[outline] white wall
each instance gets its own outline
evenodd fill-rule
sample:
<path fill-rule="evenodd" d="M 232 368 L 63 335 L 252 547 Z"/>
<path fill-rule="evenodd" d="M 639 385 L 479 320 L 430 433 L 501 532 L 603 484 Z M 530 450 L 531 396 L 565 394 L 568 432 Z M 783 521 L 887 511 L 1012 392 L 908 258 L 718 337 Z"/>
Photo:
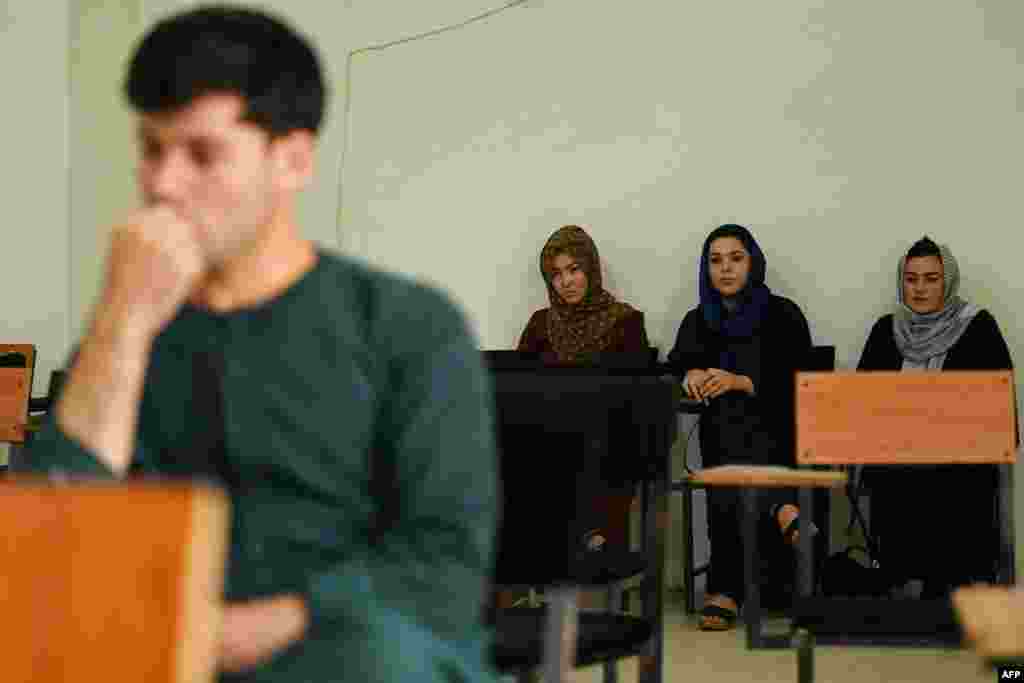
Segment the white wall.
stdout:
<path fill-rule="evenodd" d="M 39 344 L 35 390 L 45 390 L 49 370 L 56 366 L 69 336 L 69 307 L 68 190 L 69 144 L 67 132 L 68 96 L 69 13 L 65 3 L 7 2 L 0 5 L 0 79 L 5 85 L 4 125 L 0 129 L 0 145 L 4 151 L 0 172 L 0 184 L 4 189 L 5 224 L 0 241 L 0 336 L 5 343 L 37 343 L 39 339 L 53 340 L 52 344 Z"/>
<path fill-rule="evenodd" d="M 78 0 L 68 3 L 71 12 L 70 89 L 69 141 L 72 173 L 69 196 L 69 206 L 72 296 L 70 301 L 72 326 L 70 344 L 81 336 L 100 286 L 108 238 L 112 226 L 138 203 L 134 186 L 135 150 L 132 117 L 122 97 L 123 73 L 142 26 L 142 1 L 134 0 L 112 3 L 101 0 Z M 69 348 L 53 349 L 65 359 Z"/>
<path fill-rule="evenodd" d="M 33 394 L 45 394 L 50 372 L 63 364 L 73 340 L 78 337 L 99 283 L 108 227 L 133 199 L 130 118 L 120 101 L 118 73 L 139 30 L 138 2 L 109 3 L 98 0 L 41 3 L 22 0 L 3 3 L 0 67 L 8 92 L 3 131 L 4 162 L 0 166 L 0 181 L 6 189 L 5 212 L 9 218 L 5 248 L 0 248 L 0 337 L 9 342 L 22 341 L 37 344 L 38 355 Z"/>
<path fill-rule="evenodd" d="M 1014 311 L 1012 294 L 1024 287 L 1017 236 L 1021 111 L 1024 4 L 995 0 L 903 1 L 796 0 L 787 3 L 534 0 L 458 29 L 374 51 L 366 48 L 449 26 L 501 5 L 500 0 L 449 0 L 440 4 L 395 0 L 267 2 L 315 40 L 333 86 L 328 122 L 321 139 L 319 183 L 303 198 L 300 217 L 307 237 L 444 285 L 465 306 L 486 348 L 511 347 L 531 312 L 546 305 L 536 254 L 551 231 L 568 222 L 587 226 L 604 256 L 608 289 L 646 312 L 648 333 L 665 354 L 685 311 L 695 304 L 698 248 L 709 230 L 723 222 L 742 222 L 757 234 L 769 259 L 769 285 L 802 305 L 817 343 L 835 343 L 840 367 L 855 364 L 870 325 L 893 301 L 895 262 L 899 252 L 924 233 L 950 245 L 961 261 L 964 296 L 993 311 L 1019 364 L 1024 363 L 1024 324 Z M 78 334 L 99 284 L 108 225 L 134 205 L 130 117 L 119 97 L 124 61 L 143 29 L 167 13 L 194 3 L 177 0 L 33 2 L 14 0 L 3 4 L 3 61 L 9 94 L 4 164 L 13 249 L 0 251 L 4 338 L 32 340 L 41 347 L 35 394 Z"/>
<path fill-rule="evenodd" d="M 563 0 L 515 10 L 455 32 L 357 57 L 352 74 L 351 153 L 346 164 L 344 236 L 349 246 L 371 259 L 446 285 L 471 313 L 487 348 L 512 346 L 531 312 L 547 304 L 536 255 L 550 232 L 565 222 L 587 225 L 600 247 L 612 292 L 647 312 L 649 335 L 666 352 L 684 313 L 695 304 L 698 251 L 709 229 L 731 220 L 751 227 L 769 256 L 769 284 L 804 307 L 817 343 L 835 343 L 841 366 L 854 365 L 871 324 L 894 300 L 897 255 L 924 232 L 950 244 L 962 263 L 964 295 L 990 309 L 1000 321 L 1018 359 L 1024 359 L 1024 326 L 1014 317 L 1008 293 L 1024 285 L 1014 255 L 1018 173 L 1022 143 L 1017 88 L 1021 83 L 1020 38 L 1000 42 L 998 32 L 1024 18 L 1020 3 L 840 2 L 599 3 Z"/>
<path fill-rule="evenodd" d="M 896 261 L 909 245 L 924 234 L 951 245 L 962 266 L 962 294 L 995 314 L 1018 364 L 1024 364 L 1024 323 L 1013 306 L 1013 293 L 1024 288 L 1024 275 L 1017 266 L 1022 112 L 1022 25 L 1024 4 L 959 1 L 757 3 L 741 0 L 714 3 L 641 1 L 598 4 L 584 0 L 535 1 L 454 31 L 353 56 L 340 244 L 350 252 L 443 286 L 468 310 L 485 348 L 511 348 L 531 312 L 547 304 L 536 256 L 550 232 L 564 223 L 588 226 L 605 259 L 605 280 L 612 293 L 646 311 L 649 337 L 666 353 L 685 312 L 696 304 L 698 252 L 707 232 L 724 221 L 747 224 L 759 238 L 769 261 L 769 285 L 802 305 L 817 344 L 836 344 L 839 368 L 855 366 L 871 323 L 890 310 L 896 294 Z M 395 8 L 358 2 L 360 23 L 372 14 L 382 25 Z M 452 23 L 497 5 L 480 1 Z"/>
<path fill-rule="evenodd" d="M 5 87 L 4 125 L 0 128 L 0 147 L 5 151 L 0 166 L 0 184 L 4 189 L 4 227 L 0 234 L 0 336 L 4 343 L 34 343 L 38 345 L 34 389 L 37 394 L 45 391 L 50 370 L 58 365 L 68 338 L 71 321 L 69 302 L 70 297 L 68 216 L 69 142 L 67 133 L 68 97 L 69 11 L 65 3 L 7 2 L 0 4 L 0 79 Z M 8 446 L 0 443 L 0 462 L 6 462 Z"/>

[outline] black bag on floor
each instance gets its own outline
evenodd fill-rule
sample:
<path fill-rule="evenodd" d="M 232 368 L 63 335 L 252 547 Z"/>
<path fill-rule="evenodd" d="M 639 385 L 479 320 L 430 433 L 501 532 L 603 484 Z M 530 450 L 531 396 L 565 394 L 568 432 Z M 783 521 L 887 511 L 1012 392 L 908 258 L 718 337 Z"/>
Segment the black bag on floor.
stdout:
<path fill-rule="evenodd" d="M 852 597 L 863 596 L 886 597 L 893 584 L 889 576 L 881 568 L 866 566 L 851 556 L 851 550 L 865 550 L 856 545 L 831 556 L 825 561 L 821 574 L 822 592 L 827 597 L 836 597 L 845 596 Z"/>

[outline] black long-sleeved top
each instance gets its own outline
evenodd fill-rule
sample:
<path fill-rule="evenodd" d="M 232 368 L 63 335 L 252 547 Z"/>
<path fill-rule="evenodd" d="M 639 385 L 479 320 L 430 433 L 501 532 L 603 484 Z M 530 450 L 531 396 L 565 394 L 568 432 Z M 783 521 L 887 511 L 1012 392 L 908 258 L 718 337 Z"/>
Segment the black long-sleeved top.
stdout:
<path fill-rule="evenodd" d="M 647 351 L 649 344 L 644 322 L 644 313 L 635 311 L 618 322 L 611 330 L 612 341 L 605 351 L 609 352 Z M 547 354 L 555 352 L 548 334 L 548 319 L 551 308 L 544 308 L 532 314 L 521 336 L 517 347 L 518 351 L 537 352 Z"/>
<path fill-rule="evenodd" d="M 811 337 L 807 321 L 799 307 L 788 298 L 773 295 L 760 325 L 749 338 L 729 339 L 709 328 L 698 306 L 687 313 L 679 329 L 675 343 L 667 358 L 674 372 L 683 378 L 690 369 L 720 368 L 720 355 L 723 350 L 732 351 L 736 360 L 735 374 L 748 376 L 752 381 L 755 392 L 753 396 L 740 392 L 730 392 L 712 400 L 701 416 L 700 443 L 704 466 L 734 463 L 793 465 L 795 444 L 794 393 L 795 372 L 803 367 L 811 348 Z"/>
<path fill-rule="evenodd" d="M 150 355 L 134 444 L 132 473 L 214 477 L 226 485 L 233 506 L 226 599 L 240 601 L 292 592 L 305 595 L 312 620 L 307 636 L 245 675 L 221 674 L 220 681 L 273 682 L 494 680 L 487 654 L 489 636 L 479 616 L 492 562 L 498 504 L 492 391 L 473 337 L 461 313 L 441 293 L 322 250 L 315 267 L 281 295 L 258 306 L 222 315 L 187 306 L 157 339 Z M 42 472 L 64 471 L 109 478 L 114 474 L 90 451 L 64 433 L 51 419 L 30 450 L 26 469 Z M 206 386 L 214 366 L 219 386 Z"/>
<path fill-rule="evenodd" d="M 994 318 L 987 311 L 981 310 L 976 315 L 955 345 L 948 351 L 942 370 L 1000 370 L 1013 368 L 1009 350 Z M 893 332 L 893 315 L 889 314 L 880 318 L 872 328 L 858 365 L 858 370 L 901 370 L 903 359 L 895 342 Z"/>
<path fill-rule="evenodd" d="M 883 565 L 900 578 L 933 578 L 950 585 L 977 579 L 992 580 L 991 568 L 998 550 L 995 502 L 997 482 L 995 465 L 914 465 L 864 468 L 864 481 L 871 493 L 871 532 L 878 538 Z M 1009 350 L 994 318 L 985 310 L 976 314 L 959 340 L 948 350 L 942 371 L 971 370 L 1004 370 L 1013 368 Z M 896 371 L 901 369 L 904 360 L 894 340 L 892 314 L 880 317 L 870 332 L 858 365 L 858 371 Z"/>

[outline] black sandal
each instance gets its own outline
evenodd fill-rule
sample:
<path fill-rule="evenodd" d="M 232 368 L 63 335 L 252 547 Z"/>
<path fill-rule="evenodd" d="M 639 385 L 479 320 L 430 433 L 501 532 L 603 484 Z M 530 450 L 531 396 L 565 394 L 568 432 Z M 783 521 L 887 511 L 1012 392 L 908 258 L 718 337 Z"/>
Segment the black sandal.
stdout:
<path fill-rule="evenodd" d="M 735 625 L 739 613 L 716 605 L 709 604 L 704 606 L 701 613 L 702 618 L 699 627 L 703 631 L 720 631 L 731 630 Z M 721 619 L 725 625 L 709 620 L 713 618 Z"/>

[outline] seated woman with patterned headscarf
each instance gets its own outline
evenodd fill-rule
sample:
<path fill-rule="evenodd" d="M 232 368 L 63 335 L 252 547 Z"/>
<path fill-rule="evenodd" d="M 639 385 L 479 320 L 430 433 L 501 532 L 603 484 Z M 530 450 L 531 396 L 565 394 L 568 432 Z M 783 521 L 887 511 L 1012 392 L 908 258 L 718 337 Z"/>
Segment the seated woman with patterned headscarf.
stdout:
<path fill-rule="evenodd" d="M 540 271 L 548 292 L 550 306 L 534 312 L 521 336 L 517 350 L 552 353 L 558 360 L 570 362 L 581 360 L 588 354 L 607 352 L 648 351 L 648 341 L 644 326 L 644 314 L 628 304 L 620 302 L 603 288 L 602 269 L 596 245 L 582 228 L 570 225 L 562 227 L 551 235 L 540 254 Z"/>
<path fill-rule="evenodd" d="M 996 465 L 925 465 L 864 468 L 864 484 L 870 490 L 871 532 L 878 542 L 879 562 L 896 587 L 915 579 L 923 581 L 922 598 L 944 598 L 954 587 L 975 582 L 991 582 L 995 577 L 999 548 L 996 501 L 998 481 Z M 948 247 L 925 237 L 914 244 L 898 262 L 897 313 L 883 316 L 872 327 L 857 370 L 945 371 L 950 370 L 1004 370 L 1013 368 L 1009 349 L 992 314 L 959 298 L 959 265 Z"/>
<path fill-rule="evenodd" d="M 579 226 L 569 225 L 554 231 L 540 253 L 540 272 L 547 289 L 550 306 L 534 312 L 521 336 L 517 350 L 542 353 L 561 363 L 583 362 L 589 355 L 613 352 L 648 352 L 649 346 L 642 312 L 625 303 L 620 302 L 603 288 L 602 269 L 597 247 L 589 235 Z M 581 540 L 585 548 L 595 550 L 607 545 L 623 549 L 627 545 L 629 512 L 634 495 L 634 482 L 601 482 L 588 483 L 604 489 L 603 494 L 587 502 L 593 517 L 582 524 Z"/>

